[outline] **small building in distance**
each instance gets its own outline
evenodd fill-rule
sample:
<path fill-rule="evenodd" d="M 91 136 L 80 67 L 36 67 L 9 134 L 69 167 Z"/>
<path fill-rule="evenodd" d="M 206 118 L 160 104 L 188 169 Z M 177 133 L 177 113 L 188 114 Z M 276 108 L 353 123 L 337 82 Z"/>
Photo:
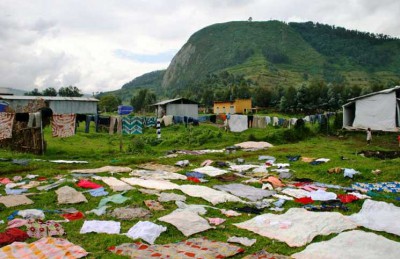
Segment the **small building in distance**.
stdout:
<path fill-rule="evenodd" d="M 214 107 L 213 112 L 216 114 L 224 114 L 228 113 L 233 114 L 246 114 L 247 112 L 252 110 L 252 103 L 251 99 L 237 99 L 234 101 L 215 101 L 214 103 Z"/>
<path fill-rule="evenodd" d="M 58 114 L 97 114 L 97 104 L 99 100 L 95 98 L 89 97 L 60 97 L 38 96 L 26 96 L 4 95 L 0 95 L 0 101 L 6 102 L 11 109 L 15 112 L 19 113 L 28 112 L 35 112 L 26 110 L 27 106 L 28 106 L 36 101 L 40 101 L 45 103 L 46 107 L 51 109 L 53 113 Z"/>
<path fill-rule="evenodd" d="M 368 94 L 347 100 L 349 102 L 343 105 L 343 128 L 348 129 L 364 129 L 371 128 L 372 130 L 391 131 L 399 131 L 400 123 L 400 85 L 392 88 Z"/>
<path fill-rule="evenodd" d="M 157 117 L 161 118 L 164 115 L 182 116 L 186 116 L 198 119 L 198 103 L 185 98 L 177 98 L 175 99 L 165 100 L 151 105 L 156 107 L 156 111 Z"/>

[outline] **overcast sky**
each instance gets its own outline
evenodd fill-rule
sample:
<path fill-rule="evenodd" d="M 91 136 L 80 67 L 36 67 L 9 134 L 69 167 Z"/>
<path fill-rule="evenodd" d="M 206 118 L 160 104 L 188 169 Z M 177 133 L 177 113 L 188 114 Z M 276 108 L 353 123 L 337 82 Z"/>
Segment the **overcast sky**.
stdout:
<path fill-rule="evenodd" d="M 8 87 L 30 91 L 34 88 L 44 89 L 51 86 L 57 89 L 63 86 L 74 85 L 86 93 L 119 89 L 123 84 L 144 73 L 167 68 L 172 58 L 193 33 L 211 24 L 231 21 L 246 20 L 250 17 L 255 21 L 279 20 L 289 22 L 313 21 L 363 31 L 386 34 L 400 38 L 400 0 L 338 0 L 334 1 L 322 0 L 156 0 L 0 0 L 0 87 Z"/>

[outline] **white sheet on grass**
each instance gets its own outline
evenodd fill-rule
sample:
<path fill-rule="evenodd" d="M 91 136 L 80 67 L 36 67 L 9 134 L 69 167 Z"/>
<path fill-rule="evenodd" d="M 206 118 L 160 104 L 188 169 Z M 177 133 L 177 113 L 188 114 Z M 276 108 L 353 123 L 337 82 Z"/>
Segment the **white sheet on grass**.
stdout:
<path fill-rule="evenodd" d="M 328 235 L 334 233 L 339 233 L 348 229 L 352 229 L 358 227 L 354 223 L 338 212 L 313 212 L 300 208 L 291 208 L 284 214 L 279 215 L 275 214 L 265 214 L 254 217 L 254 218 L 244 222 L 235 224 L 237 227 L 249 230 L 263 236 L 281 241 L 286 243 L 291 247 L 297 247 L 302 246 L 312 241 L 315 236 L 320 235 Z"/>
<path fill-rule="evenodd" d="M 228 193 L 222 191 L 218 191 L 211 188 L 205 186 L 193 185 L 180 185 L 180 190 L 186 194 L 193 197 L 198 197 L 208 201 L 214 205 L 220 203 L 231 201 L 232 202 L 244 202 L 244 201 L 237 197 Z"/>
<path fill-rule="evenodd" d="M 286 188 L 281 191 L 282 193 L 293 197 L 296 198 L 310 197 L 310 192 L 307 191 L 302 189 L 290 188 Z"/>
<path fill-rule="evenodd" d="M 218 176 L 229 172 L 226 170 L 221 169 L 211 166 L 204 166 L 206 167 L 202 167 L 191 170 L 193 171 L 208 175 L 212 177 Z"/>
<path fill-rule="evenodd" d="M 186 176 L 177 173 L 159 170 L 134 170 L 129 174 L 132 176 L 139 177 L 143 179 L 166 180 L 186 180 L 187 178 Z"/>
<path fill-rule="evenodd" d="M 384 202 L 369 200 L 365 200 L 365 201 L 359 213 L 354 214 L 348 217 L 357 224 L 370 229 L 378 231 L 383 231 L 394 234 L 400 236 L 400 225 L 399 221 L 400 217 L 400 208 L 392 204 Z"/>
<path fill-rule="evenodd" d="M 112 221 L 91 220 L 85 220 L 85 221 L 80 231 L 80 234 L 88 233 L 93 232 L 97 233 L 118 234 L 120 233 L 120 222 Z"/>
<path fill-rule="evenodd" d="M 125 234 L 129 237 L 133 239 L 137 239 L 140 238 L 150 244 L 154 244 L 155 240 L 159 237 L 161 233 L 167 230 L 167 228 L 163 226 L 147 221 L 139 221 L 139 222 L 129 229 L 129 231 Z"/>
<path fill-rule="evenodd" d="M 356 230 L 341 233 L 337 236 L 327 241 L 322 241 L 308 245 L 305 250 L 292 255 L 293 258 L 300 259 L 318 258 L 319 259 L 352 259 L 356 258 L 371 259 L 395 259 L 399 258 L 400 252 L 400 243 L 388 239 L 374 233 Z"/>
<path fill-rule="evenodd" d="M 131 172 L 132 170 L 132 169 L 128 167 L 112 166 L 105 166 L 103 167 L 91 169 L 81 169 L 71 170 L 72 173 L 100 173 L 107 172 L 114 173 Z"/>
<path fill-rule="evenodd" d="M 134 189 L 133 187 L 122 181 L 114 177 L 101 177 L 100 179 L 106 184 L 114 191 L 125 191 Z"/>
<path fill-rule="evenodd" d="M 246 141 L 248 142 L 244 142 L 236 144 L 234 145 L 240 147 L 244 149 L 263 149 L 273 147 L 273 145 L 267 142 L 257 141 Z"/>
<path fill-rule="evenodd" d="M 166 190 L 179 189 L 180 187 L 176 184 L 166 180 L 155 180 L 136 178 L 133 177 L 129 178 L 121 178 L 121 180 L 131 185 L 135 185 L 150 189 L 162 190 Z"/>
<path fill-rule="evenodd" d="M 228 192 L 234 195 L 244 198 L 248 199 L 251 201 L 255 201 L 263 199 L 264 197 L 268 197 L 271 196 L 277 192 L 273 191 L 265 190 L 258 188 L 252 186 L 241 184 L 228 184 L 226 185 L 214 185 L 213 188 L 222 191 Z"/>
<path fill-rule="evenodd" d="M 169 223 L 173 225 L 186 236 L 190 236 L 190 235 L 204 231 L 213 228 L 209 224 L 207 220 L 201 217 L 196 213 L 189 210 L 176 210 L 171 213 L 158 219 L 160 221 Z"/>

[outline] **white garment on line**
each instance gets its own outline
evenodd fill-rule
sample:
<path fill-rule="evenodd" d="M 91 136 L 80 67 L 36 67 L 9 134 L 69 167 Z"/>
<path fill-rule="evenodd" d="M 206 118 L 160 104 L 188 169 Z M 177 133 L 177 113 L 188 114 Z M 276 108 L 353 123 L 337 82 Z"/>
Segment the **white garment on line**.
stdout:
<path fill-rule="evenodd" d="M 231 115 L 231 117 L 228 122 L 229 122 L 229 127 L 231 132 L 240 132 L 244 131 L 248 129 L 248 117 L 245 115 Z"/>

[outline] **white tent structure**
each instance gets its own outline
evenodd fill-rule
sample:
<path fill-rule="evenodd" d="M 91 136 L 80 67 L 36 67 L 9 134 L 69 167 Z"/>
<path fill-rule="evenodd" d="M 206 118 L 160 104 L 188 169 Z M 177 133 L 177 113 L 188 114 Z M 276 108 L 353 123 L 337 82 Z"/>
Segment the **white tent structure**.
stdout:
<path fill-rule="evenodd" d="M 391 131 L 399 131 L 400 119 L 400 86 L 396 86 L 396 87 L 372 93 L 347 100 L 350 101 L 343 106 L 343 128 L 348 129 L 364 129 L 371 128 L 372 130 Z"/>

